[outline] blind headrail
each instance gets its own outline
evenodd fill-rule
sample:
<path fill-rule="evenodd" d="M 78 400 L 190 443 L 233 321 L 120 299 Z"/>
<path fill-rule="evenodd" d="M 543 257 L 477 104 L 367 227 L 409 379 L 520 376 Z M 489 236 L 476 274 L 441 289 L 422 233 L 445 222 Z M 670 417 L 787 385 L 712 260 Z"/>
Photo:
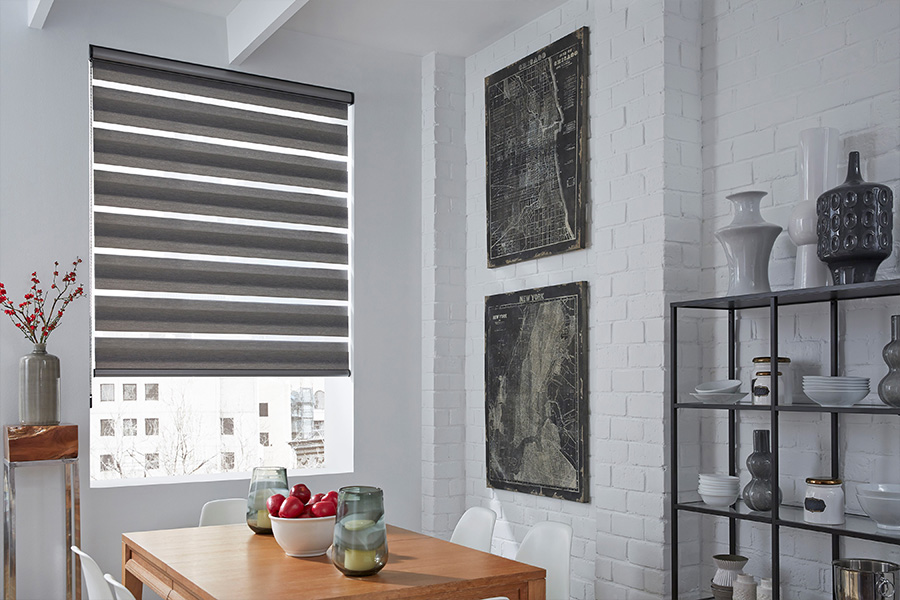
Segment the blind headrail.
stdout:
<path fill-rule="evenodd" d="M 347 91 L 300 83 L 224 69 L 166 59 L 91 45 L 90 50 L 91 59 L 94 59 L 151 69 L 177 73 L 184 75 L 268 90 L 274 90 L 316 99 L 340 102 L 350 105 L 354 103 L 354 94 Z"/>

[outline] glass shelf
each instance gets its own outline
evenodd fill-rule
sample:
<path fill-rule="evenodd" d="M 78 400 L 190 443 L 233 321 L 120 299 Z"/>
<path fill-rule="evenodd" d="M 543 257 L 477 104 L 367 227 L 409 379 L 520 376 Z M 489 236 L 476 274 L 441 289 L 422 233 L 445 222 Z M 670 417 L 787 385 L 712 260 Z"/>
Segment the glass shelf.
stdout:
<path fill-rule="evenodd" d="M 779 405 L 774 408 L 778 412 L 806 412 L 829 413 L 870 414 L 900 415 L 900 409 L 882 404 L 860 404 L 844 407 L 830 407 L 805 403 L 803 404 Z M 757 405 L 744 401 L 732 404 L 716 404 L 691 401 L 689 402 L 676 402 L 675 407 L 679 409 L 697 409 L 730 410 L 771 411 L 771 405 Z"/>
<path fill-rule="evenodd" d="M 671 305 L 678 308 L 699 308 L 723 310 L 761 308 L 768 307 L 774 297 L 780 306 L 825 302 L 832 300 L 851 300 L 900 295 L 900 280 L 887 280 L 863 283 L 802 289 L 793 289 L 738 296 L 731 296 L 676 302 Z"/>

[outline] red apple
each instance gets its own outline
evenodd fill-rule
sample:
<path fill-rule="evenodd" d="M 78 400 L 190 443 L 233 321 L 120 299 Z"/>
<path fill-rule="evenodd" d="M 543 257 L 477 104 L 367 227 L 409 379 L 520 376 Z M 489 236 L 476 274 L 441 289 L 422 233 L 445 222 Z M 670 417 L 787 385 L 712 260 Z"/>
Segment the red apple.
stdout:
<path fill-rule="evenodd" d="M 305 484 L 299 483 L 293 486 L 289 494 L 299 499 L 301 503 L 306 504 L 310 499 L 312 495 L 310 490 Z"/>
<path fill-rule="evenodd" d="M 300 500 L 293 496 L 285 498 L 280 508 L 278 516 L 282 518 L 298 518 L 303 512 L 304 505 L 300 501 Z"/>
<path fill-rule="evenodd" d="M 269 497 L 266 502 L 266 506 L 268 513 L 272 516 L 278 516 L 281 506 L 285 499 L 285 496 L 281 494 L 276 494 Z"/>
<path fill-rule="evenodd" d="M 323 499 L 325 495 L 326 494 L 320 493 L 318 493 L 313 496 L 306 502 L 307 506 L 311 506 L 317 503 Z"/>
<path fill-rule="evenodd" d="M 334 516 L 336 513 L 336 505 L 332 502 L 323 500 L 311 506 L 310 511 L 314 517 L 319 517 Z"/>
<path fill-rule="evenodd" d="M 334 502 L 336 505 L 338 497 L 338 493 L 336 491 L 332 490 L 328 492 L 327 492 L 323 498 L 324 500 L 328 500 Z"/>

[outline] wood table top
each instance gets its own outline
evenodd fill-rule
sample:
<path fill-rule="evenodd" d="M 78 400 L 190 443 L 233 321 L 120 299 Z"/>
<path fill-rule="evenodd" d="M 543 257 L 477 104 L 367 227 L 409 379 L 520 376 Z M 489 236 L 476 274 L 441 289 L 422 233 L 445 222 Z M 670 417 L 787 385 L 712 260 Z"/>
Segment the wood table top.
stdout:
<path fill-rule="evenodd" d="M 256 535 L 244 524 L 140 532 L 123 534 L 123 579 L 136 577 L 166 598 L 191 597 L 213 600 L 246 600 L 263 597 L 267 600 L 353 598 L 388 600 L 407 598 L 483 598 L 494 595 L 542 600 L 545 573 L 542 569 L 389 525 L 388 530 L 389 559 L 383 570 L 373 576 L 354 578 L 345 576 L 334 567 L 328 557 L 293 558 L 286 555 L 271 535 Z"/>

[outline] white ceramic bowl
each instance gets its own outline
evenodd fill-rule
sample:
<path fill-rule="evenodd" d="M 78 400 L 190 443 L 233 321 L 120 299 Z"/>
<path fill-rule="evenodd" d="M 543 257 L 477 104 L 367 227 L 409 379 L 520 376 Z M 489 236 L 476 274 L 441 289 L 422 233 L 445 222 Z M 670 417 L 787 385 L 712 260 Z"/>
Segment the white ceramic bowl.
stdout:
<path fill-rule="evenodd" d="M 850 406 L 866 397 L 869 393 L 868 389 L 854 390 L 827 390 L 809 389 L 804 386 L 804 393 L 811 399 L 819 405 L 833 407 Z"/>
<path fill-rule="evenodd" d="M 735 482 L 735 483 L 739 481 L 739 476 L 730 475 L 724 474 L 706 474 L 703 473 L 699 474 L 699 481 L 714 482 Z"/>
<path fill-rule="evenodd" d="M 314 518 L 288 518 L 270 517 L 274 536 L 276 541 L 288 556 L 297 557 L 309 557 L 323 555 L 332 544 L 334 534 L 335 516 Z"/>
<path fill-rule="evenodd" d="M 866 495 L 858 489 L 857 494 L 857 498 L 863 510 L 876 524 L 878 528 L 892 530 L 900 530 L 900 497 L 893 498 L 887 497 L 878 497 Z"/>
<path fill-rule="evenodd" d="M 736 491 L 732 494 L 713 494 L 700 492 L 700 496 L 704 503 L 710 506 L 718 508 L 722 508 L 730 506 L 737 500 L 738 493 Z"/>
<path fill-rule="evenodd" d="M 876 498 L 896 498 L 900 499 L 900 484 L 891 484 L 877 483 L 875 484 L 862 484 L 857 487 L 857 493 Z"/>
<path fill-rule="evenodd" d="M 741 392 L 740 391 L 733 393 L 693 393 L 689 394 L 701 402 L 711 404 L 732 404 L 737 402 L 748 394 L 748 392 Z"/>
<path fill-rule="evenodd" d="M 736 393 L 742 382 L 739 380 L 731 379 L 729 380 L 720 380 L 702 383 L 696 386 L 695 391 L 699 394 L 704 394 L 713 393 L 717 394 L 728 393 Z"/>

